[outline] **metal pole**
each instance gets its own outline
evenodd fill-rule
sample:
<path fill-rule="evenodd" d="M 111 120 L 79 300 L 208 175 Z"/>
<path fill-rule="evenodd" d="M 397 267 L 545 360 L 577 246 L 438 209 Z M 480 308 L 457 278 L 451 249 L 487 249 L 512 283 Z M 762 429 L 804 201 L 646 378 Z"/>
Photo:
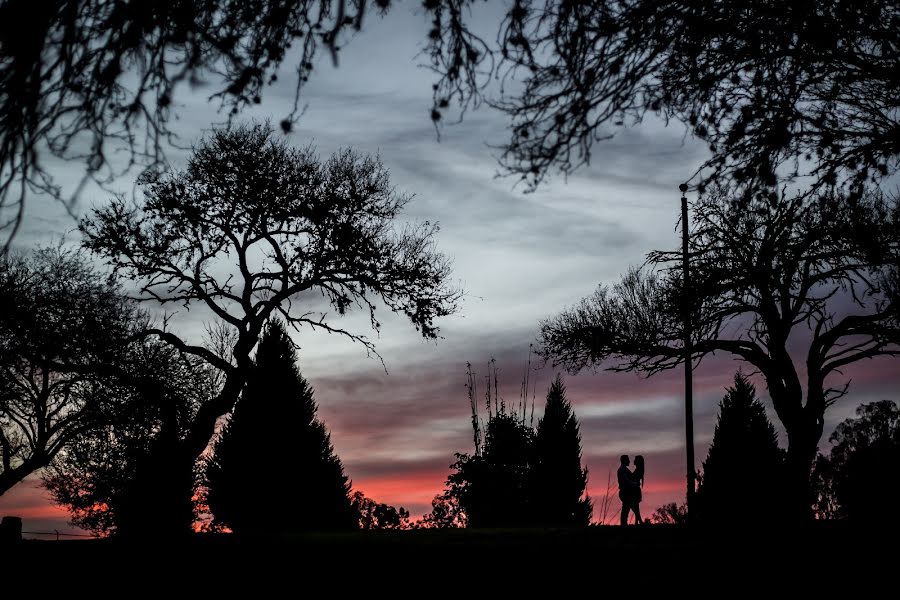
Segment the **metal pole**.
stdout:
<path fill-rule="evenodd" d="M 691 510 L 695 487 L 695 473 L 693 431 L 692 387 L 691 337 L 691 320 L 689 296 L 690 292 L 689 263 L 689 234 L 688 209 L 686 193 L 688 188 L 687 184 L 681 184 L 679 188 L 682 194 L 681 199 L 682 243 L 683 291 L 682 305 L 683 315 L 683 329 L 685 397 L 685 428 L 687 475 L 687 490 L 686 499 L 689 522 L 691 519 Z"/>

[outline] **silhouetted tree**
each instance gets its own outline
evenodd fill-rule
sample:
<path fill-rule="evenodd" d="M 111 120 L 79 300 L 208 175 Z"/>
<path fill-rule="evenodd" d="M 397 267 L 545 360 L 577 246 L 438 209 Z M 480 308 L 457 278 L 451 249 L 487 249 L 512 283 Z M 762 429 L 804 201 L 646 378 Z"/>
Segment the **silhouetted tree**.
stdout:
<path fill-rule="evenodd" d="M 499 98 L 488 98 L 488 102 L 511 117 L 511 136 L 501 160 L 506 169 L 534 186 L 555 168 L 567 175 L 589 160 L 593 142 L 609 138 L 617 128 L 640 122 L 648 113 L 681 121 L 694 136 L 706 142 L 711 152 L 701 182 L 733 180 L 756 189 L 776 187 L 775 171 L 812 174 L 819 182 L 832 183 L 841 175 L 854 184 L 896 173 L 900 151 L 897 89 L 900 84 L 900 7 L 877 0 L 784 3 L 779 1 L 719 2 L 712 0 L 684 3 L 649 0 L 599 0 L 591 2 L 517 0 L 508 4 L 493 47 L 473 31 L 468 11 L 476 0 L 442 0 L 425 3 L 434 24 L 426 51 L 441 78 L 434 89 L 435 120 L 454 101 L 464 109 L 480 104 L 487 87 L 499 77 L 521 78 L 521 85 L 505 87 Z"/>
<path fill-rule="evenodd" d="M 436 526 L 496 527 L 549 526 L 587 526 L 592 514 L 592 502 L 585 494 L 588 471 L 581 466 L 580 434 L 577 420 L 566 397 L 560 375 L 549 388 L 544 413 L 536 429 L 526 422 L 528 379 L 524 380 L 519 405 L 514 409 L 506 404 L 498 390 L 498 371 L 492 358 L 486 380 L 485 404 L 489 417 L 482 431 L 476 400 L 476 379 L 469 363 L 467 373 L 467 389 L 472 411 L 472 421 L 476 445 L 474 454 L 457 453 L 443 494 L 434 498 L 432 514 L 426 517 L 425 526 L 433 522 L 444 523 Z"/>
<path fill-rule="evenodd" d="M 488 420 L 483 455 L 456 454 L 457 460 L 450 468 L 454 470 L 448 477 L 448 486 L 456 490 L 459 504 L 466 517 L 468 527 L 520 527 L 532 523 L 532 509 L 531 466 L 533 450 L 533 429 L 524 425 L 513 415 L 502 413 L 493 416 Z"/>
<path fill-rule="evenodd" d="M 65 448 L 55 459 L 44 477 L 44 484 L 55 501 L 70 512 L 72 524 L 99 534 L 127 535 L 138 530 L 143 532 L 142 539 L 188 531 L 195 519 L 195 508 L 192 498 L 195 482 L 193 472 L 174 467 L 179 442 L 184 436 L 197 408 L 217 392 L 219 384 L 217 373 L 196 357 L 180 353 L 167 344 L 153 339 L 144 339 L 130 345 L 128 353 L 120 365 L 126 376 L 104 381 L 97 393 L 102 399 L 98 424 Z"/>
<path fill-rule="evenodd" d="M 361 26 L 365 15 L 372 12 L 371 2 L 267 0 L 136 3 L 119 0 L 76 0 L 50 3 L 37 10 L 25 0 L 6 0 L 0 6 L 0 207 L 5 212 L 0 234 L 9 234 L 3 248 L 20 224 L 26 194 L 34 192 L 63 197 L 42 160 L 47 156 L 85 162 L 87 178 L 105 184 L 134 165 L 145 167 L 164 163 L 163 146 L 177 136 L 169 125 L 179 84 L 213 84 L 208 96 L 230 115 L 259 101 L 264 87 L 277 79 L 275 73 L 292 44 L 297 42 L 297 95 L 310 74 L 319 49 L 325 47 L 336 64 L 339 49 Z M 281 124 L 287 132 L 298 111 L 296 106 Z M 124 162 L 110 159 L 122 148 L 130 153 Z M 383 12 L 389 2 L 376 0 L 375 7 Z"/>
<path fill-rule="evenodd" d="M 456 499 L 461 511 L 466 514 L 467 527 L 521 527 L 532 523 L 534 506 L 532 472 L 534 461 L 534 429 L 525 423 L 524 404 L 521 414 L 512 411 L 500 395 L 498 389 L 498 371 L 492 358 L 486 380 L 485 403 L 489 417 L 483 432 L 477 410 L 476 378 L 470 364 L 467 365 L 467 388 L 472 410 L 472 421 L 476 447 L 473 455 L 458 453 L 447 481 L 447 491 Z"/>
<path fill-rule="evenodd" d="M 650 518 L 653 523 L 658 524 L 683 525 L 687 525 L 688 521 L 688 516 L 686 504 L 679 505 L 673 502 L 659 507 Z"/>
<path fill-rule="evenodd" d="M 884 400 L 859 406 L 856 411 L 856 418 L 847 419 L 837 426 L 829 441 L 833 444 L 829 457 L 820 456 L 817 466 L 819 477 L 825 481 L 826 497 L 817 499 L 820 506 L 824 503 L 834 508 L 831 515 L 859 522 L 880 522 L 883 517 L 882 509 L 885 502 L 890 502 L 900 494 L 900 487 L 896 475 L 900 470 L 900 408 L 892 401 Z"/>
<path fill-rule="evenodd" d="M 453 313 L 460 293 L 449 286 L 450 262 L 434 249 L 433 236 L 438 227 L 428 222 L 398 230 L 394 221 L 410 198 L 393 192 L 386 170 L 377 159 L 360 157 L 348 149 L 321 163 L 311 148 L 296 150 L 274 139 L 270 126 L 260 124 L 215 132 L 196 147 L 185 171 L 166 174 L 153 172 L 138 180 L 144 197 L 133 205 L 120 196 L 81 222 L 85 246 L 108 260 L 113 267 L 136 282 L 141 299 L 163 305 L 200 306 L 212 313 L 231 333 L 220 352 L 188 342 L 169 329 L 147 329 L 181 351 L 198 356 L 225 375 L 220 394 L 199 407 L 179 448 L 180 467 L 188 472 L 213 435 L 218 418 L 232 410 L 252 370 L 251 354 L 267 319 L 278 315 L 294 328 L 304 326 L 345 336 L 374 352 L 371 340 L 335 325 L 323 312 L 296 309 L 313 292 L 320 293 L 339 316 L 356 307 L 367 310 L 372 328 L 379 330 L 375 301 L 407 316 L 426 339 L 437 338 L 436 318 Z"/>
<path fill-rule="evenodd" d="M 548 390 L 543 417 L 538 422 L 535 439 L 535 460 L 533 468 L 534 518 L 538 524 L 557 526 L 588 526 L 592 513 L 592 502 L 585 492 L 587 481 L 587 469 L 581 467 L 581 439 L 578 422 L 566 396 L 566 389 L 559 374 Z"/>
<path fill-rule="evenodd" d="M 409 517 L 409 512 L 402 507 L 398 508 L 373 500 L 360 491 L 356 491 L 351 495 L 352 506 L 356 515 L 358 515 L 358 524 L 360 529 L 367 530 L 398 530 L 410 528 Z"/>
<path fill-rule="evenodd" d="M 645 0 L 604 0 L 588 2 L 516 0 L 505 7 L 493 45 L 472 29 L 470 10 L 478 0 L 430 0 L 422 4 L 429 21 L 424 53 L 434 74 L 432 119 L 437 124 L 453 102 L 464 112 L 483 103 L 488 86 L 499 77 L 522 79 L 487 102 L 510 115 L 512 135 L 503 155 L 504 168 L 536 186 L 553 168 L 568 174 L 589 160 L 592 142 L 610 137 L 615 128 L 638 122 L 649 113 L 679 120 L 712 151 L 703 180 L 774 184 L 773 175 L 778 165 L 805 166 L 822 182 L 832 182 L 838 173 L 856 182 L 892 174 L 897 169 L 897 85 L 900 12 L 895 5 L 874 0 L 842 0 L 825 5 L 762 0 L 741 4 L 706 1 L 686 4 Z M 138 8 L 122 0 L 75 0 L 35 12 L 26 0 L 8 0 L 0 6 L 0 205 L 14 215 L 0 226 L 8 241 L 18 228 L 27 193 L 41 192 L 63 197 L 41 159 L 45 155 L 85 161 L 87 178 L 106 184 L 125 168 L 163 164 L 163 145 L 174 137 L 170 123 L 180 83 L 212 83 L 209 97 L 231 116 L 259 101 L 294 43 L 296 47 L 295 102 L 280 126 L 289 132 L 298 113 L 299 96 L 323 47 L 336 65 L 339 51 L 372 13 L 386 13 L 390 0 L 321 0 L 300 3 L 287 0 L 168 2 Z M 108 158 L 124 147 L 131 155 L 120 167 Z"/>
<path fill-rule="evenodd" d="M 312 388 L 297 368 L 295 349 L 282 323 L 277 319 L 269 322 L 259 344 L 250 378 L 231 416 L 215 443 L 212 456 L 205 463 L 207 503 L 216 521 L 239 533 L 273 530 L 344 530 L 357 528 L 357 516 L 350 504 L 350 486 L 341 462 L 334 452 L 327 429 L 316 416 L 317 409 Z M 281 512 L 278 521 L 272 521 L 271 506 L 278 506 Z"/>
<path fill-rule="evenodd" d="M 766 416 L 765 408 L 757 398 L 755 388 L 746 376 L 739 372 L 734 376 L 734 382 L 719 405 L 719 413 L 708 455 L 703 464 L 703 477 L 696 496 L 696 518 L 709 523 L 729 522 L 752 523 L 763 523 L 778 519 L 784 494 L 782 479 L 783 463 L 775 429 Z"/>
<path fill-rule="evenodd" d="M 897 266 L 900 262 L 897 201 L 873 193 L 860 198 L 826 195 L 809 198 L 781 195 L 733 199 L 719 189 L 695 202 L 690 250 L 691 288 L 687 299 L 692 318 L 694 359 L 713 352 L 731 353 L 753 365 L 764 376 L 775 411 L 788 434 L 787 479 L 790 512 L 809 515 L 809 474 L 823 428 L 825 410 L 846 392 L 848 386 L 830 387 L 827 379 L 858 360 L 900 353 L 900 306 L 897 302 Z M 683 363 L 681 252 L 659 250 L 648 255 L 649 268 L 631 271 L 614 287 L 602 287 L 576 307 L 542 323 L 543 351 L 574 371 L 614 358 L 619 360 L 612 370 L 633 370 L 651 375 Z M 805 392 L 787 342 L 800 343 L 791 333 L 800 328 L 809 331 L 804 360 L 806 380 Z"/>
<path fill-rule="evenodd" d="M 432 508 L 431 512 L 423 516 L 417 525 L 418 528 L 433 529 L 443 529 L 464 528 L 468 525 L 466 515 L 459 503 L 458 495 L 453 490 L 448 488 L 441 494 L 435 496 L 431 502 Z"/>
<path fill-rule="evenodd" d="M 467 515 L 470 527 L 515 527 L 530 524 L 534 518 L 534 508 L 531 472 L 534 462 L 534 430 L 523 423 L 519 416 L 500 411 L 490 418 L 485 429 L 485 441 L 482 456 L 474 458 L 467 466 L 466 475 L 470 482 L 461 503 Z"/>
<path fill-rule="evenodd" d="M 104 389 L 114 371 L 110 368 L 120 360 L 138 314 L 120 294 L 117 285 L 93 269 L 81 253 L 59 248 L 44 248 L 25 256 L 0 255 L 0 496 L 26 476 L 47 466 L 60 451 L 96 426 L 102 425 L 103 406 L 107 400 Z"/>

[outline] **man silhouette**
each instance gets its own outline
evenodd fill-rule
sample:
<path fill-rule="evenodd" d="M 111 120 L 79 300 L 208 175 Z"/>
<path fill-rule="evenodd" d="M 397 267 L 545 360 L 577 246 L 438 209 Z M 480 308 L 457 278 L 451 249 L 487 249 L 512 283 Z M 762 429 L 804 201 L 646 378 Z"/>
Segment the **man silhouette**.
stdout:
<path fill-rule="evenodd" d="M 628 515 L 629 511 L 633 510 L 633 506 L 637 485 L 632 477 L 632 473 L 629 469 L 630 459 L 628 455 L 622 455 L 620 458 L 620 466 L 617 471 L 617 478 L 619 490 L 619 497 L 622 503 L 621 517 L 620 524 L 625 527 L 628 522 Z"/>

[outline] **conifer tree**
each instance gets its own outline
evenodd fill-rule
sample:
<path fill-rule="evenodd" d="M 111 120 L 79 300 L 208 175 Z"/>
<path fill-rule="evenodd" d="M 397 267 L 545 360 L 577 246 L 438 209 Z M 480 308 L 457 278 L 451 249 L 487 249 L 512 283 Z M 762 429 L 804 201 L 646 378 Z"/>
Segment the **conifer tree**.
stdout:
<path fill-rule="evenodd" d="M 746 376 L 738 372 L 719 406 L 719 414 L 708 456 L 703 465 L 702 482 L 697 493 L 696 515 L 698 519 L 709 522 L 729 521 L 738 522 L 763 522 L 778 517 L 777 508 L 781 504 L 783 491 L 782 454 L 778 446 L 775 428 L 767 418 L 764 407 L 757 398 L 755 388 Z"/>
<path fill-rule="evenodd" d="M 279 530 L 343 530 L 357 528 L 358 518 L 350 503 L 350 484 L 334 451 L 327 429 L 317 417 L 313 390 L 297 369 L 295 349 L 282 323 L 275 319 L 269 322 L 259 345 L 249 380 L 206 465 L 207 500 L 216 522 L 229 527 L 237 533 Z"/>
<path fill-rule="evenodd" d="M 581 466 L 581 439 L 578 421 L 566 396 L 566 390 L 561 378 L 558 374 L 548 391 L 544 415 L 539 421 L 535 440 L 536 448 L 536 458 L 534 472 L 535 519 L 539 524 L 558 526 L 585 526 L 589 524 L 592 512 L 592 502 L 585 492 L 587 481 L 587 469 Z"/>

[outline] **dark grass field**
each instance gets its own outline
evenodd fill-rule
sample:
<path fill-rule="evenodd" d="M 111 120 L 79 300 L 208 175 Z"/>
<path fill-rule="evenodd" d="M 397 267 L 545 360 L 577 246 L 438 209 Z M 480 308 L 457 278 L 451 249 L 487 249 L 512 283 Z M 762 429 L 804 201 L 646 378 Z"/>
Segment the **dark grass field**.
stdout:
<path fill-rule="evenodd" d="M 744 598 L 749 590 L 794 591 L 801 597 L 833 597 L 840 586 L 851 585 L 857 598 L 863 589 L 878 591 L 881 579 L 900 569 L 896 527 L 851 528 L 832 523 L 819 523 L 809 527 L 789 529 L 747 529 L 729 525 L 702 531 L 673 526 L 598 527 L 576 530 L 551 529 L 367 532 L 241 538 L 231 535 L 199 535 L 176 541 L 150 540 L 140 543 L 111 540 L 65 541 L 26 541 L 0 547 L 0 581 L 24 586 L 14 598 L 21 598 L 29 582 L 47 598 L 53 589 L 68 591 L 88 588 L 102 597 L 145 597 L 138 592 L 203 590 L 230 595 L 249 586 L 251 598 L 297 596 L 302 591 L 318 590 L 316 596 L 346 597 L 353 591 L 425 596 L 469 588 L 530 595 L 540 588 L 552 597 L 579 595 L 582 588 L 593 597 L 602 589 L 637 586 L 642 589 L 720 581 L 730 590 L 722 598 Z"/>

